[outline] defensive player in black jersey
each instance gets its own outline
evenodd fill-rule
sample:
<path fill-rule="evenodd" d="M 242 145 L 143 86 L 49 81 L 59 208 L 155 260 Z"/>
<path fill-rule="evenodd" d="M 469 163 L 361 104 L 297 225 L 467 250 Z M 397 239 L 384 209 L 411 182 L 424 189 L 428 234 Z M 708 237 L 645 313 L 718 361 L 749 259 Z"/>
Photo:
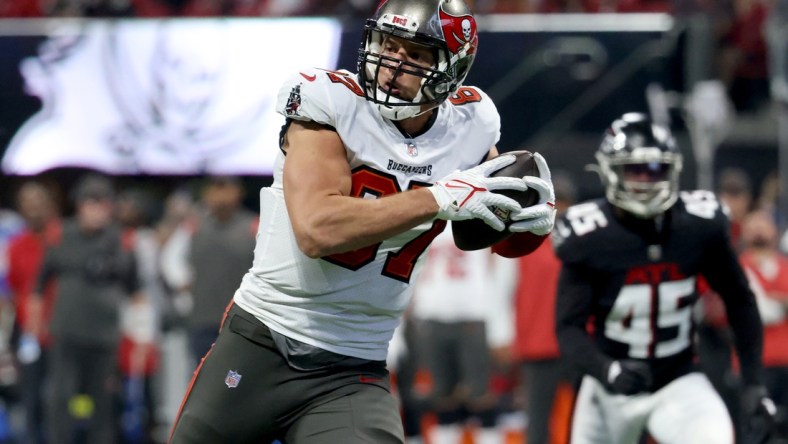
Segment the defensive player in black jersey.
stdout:
<path fill-rule="evenodd" d="M 733 444 L 734 428 L 724 404 L 705 376 L 697 370 L 693 344 L 694 329 L 692 307 L 697 300 L 696 283 L 701 274 L 724 300 L 735 338 L 744 387 L 743 404 L 750 436 L 760 433 L 759 442 L 764 439 L 773 410 L 761 381 L 762 326 L 753 295 L 730 243 L 727 217 L 713 194 L 706 191 L 680 192 L 677 186 L 683 160 L 669 131 L 642 114 L 628 113 L 612 122 L 596 154 L 596 166 L 606 188 L 606 198 L 571 206 L 553 230 L 557 253 L 563 263 L 557 298 L 557 332 L 562 355 L 585 373 L 577 399 L 571 433 L 571 443 L 637 443 L 645 430 L 660 443 Z"/>

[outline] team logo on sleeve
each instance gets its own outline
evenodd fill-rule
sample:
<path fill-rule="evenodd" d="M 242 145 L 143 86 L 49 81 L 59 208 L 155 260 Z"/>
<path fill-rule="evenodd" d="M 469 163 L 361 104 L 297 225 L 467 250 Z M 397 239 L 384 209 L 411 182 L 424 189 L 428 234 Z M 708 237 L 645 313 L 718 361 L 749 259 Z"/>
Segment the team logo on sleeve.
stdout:
<path fill-rule="evenodd" d="M 242 377 L 237 371 L 229 370 L 225 378 L 225 383 L 228 388 L 236 388 L 239 384 Z"/>
<path fill-rule="evenodd" d="M 301 105 L 301 97 L 300 92 L 301 84 L 297 84 L 291 91 L 285 106 L 285 112 L 287 116 L 298 116 L 298 111 Z"/>

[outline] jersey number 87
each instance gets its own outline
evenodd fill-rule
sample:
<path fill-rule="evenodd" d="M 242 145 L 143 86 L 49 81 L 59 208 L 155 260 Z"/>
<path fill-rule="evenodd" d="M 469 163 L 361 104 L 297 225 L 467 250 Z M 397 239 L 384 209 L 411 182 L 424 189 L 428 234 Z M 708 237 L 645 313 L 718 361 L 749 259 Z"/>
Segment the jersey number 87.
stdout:
<path fill-rule="evenodd" d="M 419 235 L 395 252 L 389 252 L 381 274 L 390 278 L 407 283 L 409 282 L 418 259 L 431 243 L 444 229 L 447 221 L 441 220 L 435 220 L 429 229 Z M 396 177 L 376 170 L 368 166 L 360 166 L 352 171 L 352 182 L 351 197 L 380 197 L 401 192 Z M 381 243 L 377 243 L 366 247 L 344 253 L 333 254 L 322 258 L 327 261 L 339 266 L 355 271 L 374 260 Z M 431 185 L 412 181 L 409 186 L 409 190 Z"/>

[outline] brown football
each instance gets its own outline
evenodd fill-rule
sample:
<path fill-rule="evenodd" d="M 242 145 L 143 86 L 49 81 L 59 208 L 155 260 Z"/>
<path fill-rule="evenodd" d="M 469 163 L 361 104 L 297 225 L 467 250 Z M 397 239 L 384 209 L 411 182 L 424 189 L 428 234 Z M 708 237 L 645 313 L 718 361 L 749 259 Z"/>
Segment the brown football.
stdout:
<path fill-rule="evenodd" d="M 454 241 L 457 247 L 465 251 L 477 250 L 489 247 L 507 238 L 512 234 L 507 230 L 497 231 L 480 219 L 470 219 L 461 221 L 452 221 L 452 229 Z M 492 173 L 490 177 L 508 177 L 539 176 L 538 168 L 531 151 L 519 150 L 500 154 L 513 154 L 517 157 L 514 163 Z M 498 192 L 519 202 L 522 208 L 536 204 L 539 200 L 538 192 L 532 189 L 528 189 L 524 192 L 508 190 Z M 510 222 L 508 211 L 491 206 L 492 211 L 508 226 Z"/>

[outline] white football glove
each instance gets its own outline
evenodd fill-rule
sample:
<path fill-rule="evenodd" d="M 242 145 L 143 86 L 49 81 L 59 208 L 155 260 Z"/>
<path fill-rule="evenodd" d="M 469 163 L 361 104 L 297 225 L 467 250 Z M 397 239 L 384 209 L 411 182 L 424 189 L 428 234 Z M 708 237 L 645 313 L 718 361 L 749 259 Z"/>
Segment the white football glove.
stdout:
<path fill-rule="evenodd" d="M 519 178 L 499 177 L 489 177 L 490 174 L 515 162 L 516 158 L 512 155 L 502 155 L 467 170 L 453 172 L 437 182 L 429 188 L 436 200 L 440 208 L 437 218 L 447 220 L 464 220 L 477 218 L 482 220 L 497 231 L 505 230 L 505 224 L 487 207 L 494 206 L 508 210 L 512 213 L 519 213 L 523 208 L 513 199 L 491 191 L 507 189 L 525 191 L 528 187 L 523 179 Z"/>
<path fill-rule="evenodd" d="M 510 219 L 515 222 L 509 226 L 508 230 L 515 233 L 524 232 L 530 232 L 541 237 L 551 232 L 554 226 L 556 213 L 555 206 L 555 194 L 550 171 L 546 161 L 539 153 L 534 153 L 533 156 L 536 162 L 540 175 L 539 177 L 525 176 L 523 179 L 529 188 L 536 190 L 539 194 L 539 201 L 534 205 L 524 208 L 518 212 L 514 212 L 510 215 Z"/>

